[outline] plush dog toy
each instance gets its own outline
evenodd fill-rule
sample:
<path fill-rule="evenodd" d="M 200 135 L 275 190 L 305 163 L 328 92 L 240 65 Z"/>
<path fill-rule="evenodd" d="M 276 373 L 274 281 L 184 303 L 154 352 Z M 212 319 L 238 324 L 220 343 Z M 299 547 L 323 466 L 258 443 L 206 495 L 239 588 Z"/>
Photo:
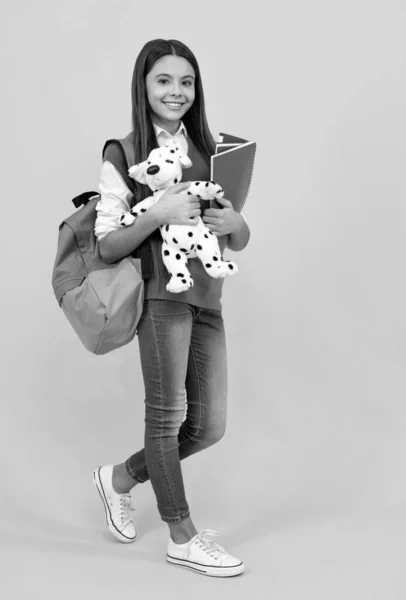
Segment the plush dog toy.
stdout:
<path fill-rule="evenodd" d="M 163 225 L 159 227 L 163 239 L 162 250 L 162 259 L 171 277 L 166 287 L 169 292 L 178 293 L 188 290 L 194 283 L 187 266 L 188 259 L 198 257 L 201 261 L 207 273 L 214 278 L 220 278 L 237 273 L 238 269 L 236 263 L 222 260 L 221 254 L 217 238 L 210 229 L 206 227 L 200 217 L 195 217 L 197 221 L 197 226 L 177 225 Z M 153 190 L 153 195 L 135 205 L 131 210 L 120 217 L 120 225 L 127 226 L 132 224 L 137 217 L 158 201 L 167 189 L 180 182 L 182 178 L 182 167 L 189 168 L 192 164 L 192 160 L 176 145 L 153 149 L 146 160 L 131 167 L 128 172 L 130 177 L 143 184 L 147 184 Z M 193 181 L 187 193 L 195 195 L 204 200 L 220 198 L 225 194 L 220 186 L 214 182 Z"/>

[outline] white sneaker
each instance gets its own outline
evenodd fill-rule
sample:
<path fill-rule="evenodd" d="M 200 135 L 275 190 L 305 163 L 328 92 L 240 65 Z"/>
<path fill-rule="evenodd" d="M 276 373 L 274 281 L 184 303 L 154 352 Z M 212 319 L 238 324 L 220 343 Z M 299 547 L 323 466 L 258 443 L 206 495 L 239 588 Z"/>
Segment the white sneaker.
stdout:
<path fill-rule="evenodd" d="M 204 529 L 196 535 L 188 542 L 184 544 L 176 544 L 170 536 L 168 543 L 167 556 L 167 561 L 173 564 L 188 568 L 205 575 L 217 577 L 228 577 L 238 575 L 244 572 L 244 564 L 240 560 L 229 554 L 221 547 L 211 541 L 203 537 L 205 533 L 212 535 L 220 535 L 217 532 L 209 529 Z"/>
<path fill-rule="evenodd" d="M 131 497 L 130 493 L 124 494 L 119 494 L 114 491 L 112 484 L 113 465 L 106 465 L 98 468 L 93 471 L 93 479 L 104 505 L 105 509 L 108 528 L 119 540 L 125 543 L 132 543 L 136 538 L 136 533 L 130 512 L 135 510 L 131 503 Z"/>

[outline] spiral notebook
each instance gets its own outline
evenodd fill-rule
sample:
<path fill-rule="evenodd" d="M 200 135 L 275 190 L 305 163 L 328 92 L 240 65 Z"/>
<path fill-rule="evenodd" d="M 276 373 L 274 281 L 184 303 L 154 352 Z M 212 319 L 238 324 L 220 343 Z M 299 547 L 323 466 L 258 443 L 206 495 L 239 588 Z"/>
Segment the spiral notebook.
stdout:
<path fill-rule="evenodd" d="M 224 191 L 224 197 L 231 202 L 235 211 L 241 212 L 247 198 L 252 179 L 254 167 L 256 148 L 256 142 L 247 140 L 226 134 L 220 132 L 220 138 L 216 145 L 216 153 L 211 158 L 211 174 L 210 179 L 221 185 Z M 211 203 L 211 207 L 216 208 L 222 208 L 214 199 Z"/>

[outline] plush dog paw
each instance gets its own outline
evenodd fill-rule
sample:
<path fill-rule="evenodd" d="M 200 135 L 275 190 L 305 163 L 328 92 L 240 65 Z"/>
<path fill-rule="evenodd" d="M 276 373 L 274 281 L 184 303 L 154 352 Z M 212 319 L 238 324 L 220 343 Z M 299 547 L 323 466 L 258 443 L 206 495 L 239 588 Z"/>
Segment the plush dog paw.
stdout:
<path fill-rule="evenodd" d="M 224 195 L 224 191 L 222 187 L 218 184 L 212 181 L 206 183 L 207 189 L 211 196 L 215 198 L 222 198 Z"/>
<path fill-rule="evenodd" d="M 166 287 L 167 291 L 174 293 L 178 293 L 189 290 L 194 284 L 194 282 L 190 275 L 191 274 L 183 274 L 183 273 L 176 276 L 172 276 L 169 282 Z"/>
<path fill-rule="evenodd" d="M 236 264 L 230 261 L 221 261 L 221 262 L 209 264 L 205 264 L 205 268 L 208 274 L 212 277 L 216 279 L 218 278 L 222 278 L 238 273 L 238 268 Z"/>
<path fill-rule="evenodd" d="M 132 224 L 134 222 L 138 215 L 137 214 L 133 214 L 130 212 L 128 212 L 126 213 L 120 217 L 119 221 L 121 226 L 128 226 Z"/>
<path fill-rule="evenodd" d="M 224 192 L 220 185 L 212 181 L 195 181 L 191 183 L 189 190 L 186 192 L 190 195 L 192 194 L 204 200 L 210 200 L 214 198 L 219 198 L 223 196 Z"/>
<path fill-rule="evenodd" d="M 235 262 L 229 261 L 224 261 L 226 265 L 227 270 L 227 274 L 228 276 L 237 274 L 238 272 L 238 267 Z"/>

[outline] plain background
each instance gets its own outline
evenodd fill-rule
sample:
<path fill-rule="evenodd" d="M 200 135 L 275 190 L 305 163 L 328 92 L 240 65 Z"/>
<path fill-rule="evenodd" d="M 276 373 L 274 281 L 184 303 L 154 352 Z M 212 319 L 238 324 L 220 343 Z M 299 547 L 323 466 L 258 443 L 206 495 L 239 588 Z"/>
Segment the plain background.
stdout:
<path fill-rule="evenodd" d="M 2 234 L 1 353 L 2 375 L 0 438 L 0 532 L 2 596 L 9 598 L 105 599 L 119 595 L 176 598 L 181 593 L 203 599 L 209 592 L 243 598 L 286 600 L 358 600 L 405 599 L 406 587 L 402 571 L 405 553 L 406 305 L 405 265 L 406 3 L 388 0 L 253 2 L 144 2 L 125 0 L 4 1 L 1 28 L 2 92 Z M 60 221 L 73 212 L 72 197 L 85 190 L 97 189 L 102 147 L 107 138 L 125 136 L 131 127 L 130 84 L 135 58 L 146 41 L 159 37 L 180 39 L 194 51 L 201 69 L 209 124 L 215 137 L 222 131 L 258 141 L 255 175 L 245 212 L 253 233 L 248 248 L 234 256 L 241 273 L 224 284 L 224 303 L 229 359 L 229 409 L 227 434 L 220 443 L 182 463 L 189 504 L 197 529 L 212 528 L 222 534 L 214 540 L 247 563 L 244 576 L 222 581 L 175 568 L 165 562 L 168 527 L 161 521 L 150 482 L 133 490 L 139 541 L 128 546 L 115 541 L 106 531 L 103 507 L 92 484 L 92 470 L 99 464 L 120 462 L 143 445 L 144 400 L 137 342 L 101 358 L 86 352 L 56 303 L 50 283 Z"/>

